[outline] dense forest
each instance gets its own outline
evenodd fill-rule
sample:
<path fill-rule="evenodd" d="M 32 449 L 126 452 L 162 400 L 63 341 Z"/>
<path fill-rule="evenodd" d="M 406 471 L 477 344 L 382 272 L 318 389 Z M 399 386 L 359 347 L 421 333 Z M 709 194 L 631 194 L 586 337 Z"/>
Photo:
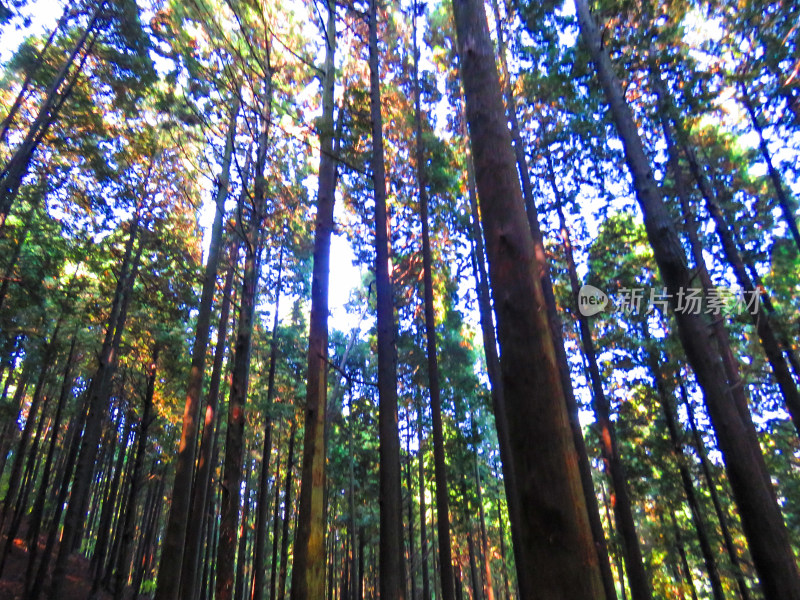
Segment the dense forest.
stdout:
<path fill-rule="evenodd" d="M 354 0 L 0 0 L 0 599 L 310 600 L 800 600 L 800 214 L 800 3 L 793 0 L 489 0 L 400 1 Z"/>

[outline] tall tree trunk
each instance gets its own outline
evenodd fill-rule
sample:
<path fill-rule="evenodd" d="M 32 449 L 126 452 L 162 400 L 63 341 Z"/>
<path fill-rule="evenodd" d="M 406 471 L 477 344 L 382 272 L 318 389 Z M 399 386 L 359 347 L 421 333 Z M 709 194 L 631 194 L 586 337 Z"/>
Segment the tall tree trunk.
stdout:
<path fill-rule="evenodd" d="M 477 500 L 479 512 L 480 536 L 481 552 L 483 557 L 484 581 L 484 595 L 487 600 L 494 600 L 494 593 L 490 552 L 488 541 L 483 495 L 482 482 L 480 472 L 477 448 L 473 448 L 474 462 L 474 471 Z M 477 425 L 473 415 L 471 419 L 473 439 L 478 439 L 478 434 Z"/>
<path fill-rule="evenodd" d="M 600 447 L 606 470 L 612 482 L 614 498 L 613 503 L 615 520 L 623 542 L 623 547 L 632 600 L 649 600 L 651 596 L 651 585 L 645 567 L 635 522 L 626 471 L 619 452 L 615 429 L 611 416 L 611 407 L 604 391 L 589 319 L 580 312 L 580 282 L 578 276 L 569 232 L 562 208 L 563 198 L 555 180 L 555 176 L 548 156 L 548 178 L 556 198 L 556 208 L 559 220 L 572 295 L 573 309 L 578 321 L 583 354 L 588 366 L 596 424 L 599 429 Z"/>
<path fill-rule="evenodd" d="M 92 593 L 97 592 L 103 574 L 102 569 L 105 563 L 109 538 L 111 534 L 113 513 L 116 503 L 116 497 L 120 487 L 120 482 L 127 452 L 128 452 L 130 433 L 132 429 L 132 413 L 129 411 L 126 417 L 122 436 L 118 444 L 118 453 L 110 483 L 108 494 L 103 496 L 103 507 L 98 526 L 97 535 L 92 561 L 93 576 Z"/>
<path fill-rule="evenodd" d="M 55 508 L 44 549 L 36 575 L 26 596 L 27 600 L 37 600 L 43 588 L 46 573 L 50 563 L 50 557 L 56 542 L 60 526 L 64 506 L 66 502 L 73 471 L 77 460 L 81 442 L 81 437 L 88 415 L 89 406 L 91 399 L 87 392 L 79 405 L 78 411 L 71 421 L 65 443 L 66 453 L 59 482 L 53 486 L 58 489 L 58 495 L 54 504 Z"/>
<path fill-rule="evenodd" d="M 464 89 L 471 142 L 497 318 L 503 386 L 512 449 L 510 453 L 521 511 L 512 516 L 512 527 L 517 528 L 520 543 L 514 548 L 521 598 L 603 598 L 604 592 L 578 466 L 578 458 L 567 411 L 531 233 L 527 221 L 484 8 L 477 0 L 454 0 L 453 5 L 458 42 L 461 77 Z"/>
<path fill-rule="evenodd" d="M 670 516 L 675 539 L 675 543 L 678 551 L 685 579 L 690 589 L 692 600 L 697 600 L 698 597 L 687 555 L 682 539 L 681 532 L 676 520 L 674 510 L 670 508 Z"/>
<path fill-rule="evenodd" d="M 183 417 L 181 437 L 176 461 L 175 478 L 172 489 L 169 516 L 165 532 L 155 600 L 177 600 L 182 582 L 182 569 L 192 497 L 192 484 L 195 471 L 195 453 L 197 445 L 198 426 L 213 299 L 222 244 L 225 207 L 230 185 L 230 172 L 239 106 L 238 95 L 235 95 L 231 111 L 222 159 L 221 170 L 218 180 L 214 219 L 212 225 L 208 257 L 206 262 L 192 353 L 191 364 Z"/>
<path fill-rule="evenodd" d="M 135 521 L 137 497 L 141 486 L 142 472 L 147 446 L 148 431 L 152 418 L 153 400 L 155 387 L 156 373 L 160 350 L 160 346 L 156 344 L 153 349 L 151 360 L 148 370 L 147 386 L 143 403 L 142 415 L 139 422 L 133 472 L 131 476 L 131 483 L 121 523 L 121 543 L 114 570 L 113 589 L 114 600 L 122 600 L 129 575 L 129 571 L 136 525 Z"/>
<path fill-rule="evenodd" d="M 425 152 L 423 143 L 419 73 L 419 53 L 416 22 L 419 6 L 415 2 L 413 17 L 414 69 L 413 73 L 415 114 L 415 169 L 419 198 L 419 210 L 422 232 L 423 278 L 424 307 L 428 376 L 428 389 L 430 401 L 433 430 L 434 477 L 436 488 L 435 500 L 436 504 L 440 567 L 442 580 L 442 600 L 454 600 L 450 531 L 448 478 L 445 457 L 437 344 L 432 275 L 432 263 L 428 206 L 427 178 L 424 167 L 425 161 Z"/>
<path fill-rule="evenodd" d="M 665 375 L 658 356 L 653 348 L 647 348 L 647 354 L 648 362 L 652 378 L 655 383 L 662 410 L 664 414 L 672 450 L 678 465 L 679 473 L 691 512 L 701 551 L 711 585 L 714 600 L 724 600 L 725 595 L 723 589 L 718 568 L 708 535 L 708 529 L 697 498 L 692 480 L 683 450 L 677 419 L 672 403 L 672 399 L 666 384 Z M 649 340 L 649 335 L 645 330 L 645 340 Z"/>
<path fill-rule="evenodd" d="M 273 403 L 278 344 L 277 339 L 279 316 L 280 297 L 282 288 L 283 258 L 284 247 L 281 247 L 276 287 L 273 327 L 270 343 L 270 349 L 266 404 L 267 410 L 264 415 L 264 435 L 259 482 L 255 528 L 255 538 L 254 563 L 255 574 L 251 596 L 253 600 L 262 600 L 266 583 L 266 563 L 267 521 L 269 501 L 269 468 L 272 446 L 272 422 L 270 413 Z"/>
<path fill-rule="evenodd" d="M 72 377 L 72 370 L 74 366 L 77 337 L 77 331 L 73 336 L 66 362 L 65 368 L 53 423 L 53 432 L 47 452 L 42 478 L 42 482 L 32 509 L 30 520 L 30 527 L 28 531 L 28 562 L 25 579 L 25 589 L 29 590 L 39 548 L 39 535 L 44 517 L 45 502 L 60 429 L 64 409 L 71 391 Z"/>
<path fill-rule="evenodd" d="M 18 427 L 19 417 L 22 410 L 26 391 L 32 375 L 38 366 L 34 360 L 26 359 L 23 364 L 21 371 L 16 381 L 16 388 L 11 403 L 10 418 L 5 429 L 4 434 L 0 439 L 0 458 L 3 468 L 0 473 L 2 475 L 11 448 L 19 431 Z M 8 378 L 11 379 L 12 373 L 9 373 Z M 41 370 L 38 376 L 42 376 Z"/>
<path fill-rule="evenodd" d="M 250 498 L 252 491 L 251 485 L 252 485 L 251 469 L 245 468 L 245 490 L 242 503 L 236 563 L 236 571 L 234 595 L 234 600 L 244 600 L 247 554 L 247 543 L 249 535 L 249 529 L 248 522 L 252 503 Z"/>
<path fill-rule="evenodd" d="M 250 228 L 251 239 L 246 244 L 246 254 L 236 342 L 232 369 L 222 486 L 220 533 L 217 561 L 216 596 L 217 600 L 231 600 L 233 593 L 237 529 L 244 450 L 245 403 L 248 391 L 252 338 L 260 265 L 260 257 L 263 245 L 262 216 L 257 209 Z"/>
<path fill-rule="evenodd" d="M 152 545 L 153 540 L 156 534 L 157 524 L 158 518 L 162 510 L 163 496 L 164 489 L 166 485 L 166 476 L 162 473 L 154 483 L 153 488 L 155 490 L 150 510 L 145 512 L 146 524 L 144 533 L 141 545 L 142 551 L 140 560 L 136 562 L 132 586 L 134 596 L 134 600 L 138 599 L 143 580 L 149 571 L 149 563 L 147 554 Z"/>
<path fill-rule="evenodd" d="M 722 535 L 724 544 L 729 558 L 740 595 L 743 600 L 750 600 L 750 594 L 741 566 L 735 544 L 728 525 L 726 513 L 722 506 L 717 490 L 715 481 L 709 466 L 704 444 L 697 427 L 692 407 L 689 403 L 688 396 L 683 380 L 679 379 L 679 383 L 682 402 L 687 413 L 687 419 L 689 423 L 696 453 L 698 457 L 715 511 Z"/>
<path fill-rule="evenodd" d="M 280 476 L 281 464 L 280 445 L 278 445 L 279 451 L 276 457 L 275 479 L 274 488 L 275 496 L 273 506 L 272 531 L 272 552 L 270 570 L 270 578 L 269 599 L 274 600 L 276 591 L 279 539 L 279 518 L 280 496 Z"/>
<path fill-rule="evenodd" d="M 398 426 L 396 329 L 393 307 L 393 295 L 391 278 L 389 221 L 387 216 L 385 172 L 383 143 L 378 45 L 378 11 L 377 0 L 370 0 L 369 13 L 370 110 L 372 134 L 372 158 L 371 165 L 375 206 L 375 222 L 377 318 L 378 383 L 379 403 L 379 458 L 380 531 L 379 568 L 380 599 L 385 600 L 404 600 L 405 595 L 400 460 L 400 448 Z"/>
<path fill-rule="evenodd" d="M 260 126 L 258 138 L 252 208 L 247 237 L 243 242 L 245 249 L 244 272 L 231 381 L 222 486 L 220 528 L 217 556 L 216 583 L 216 600 L 231 600 L 234 580 L 234 561 L 236 546 L 236 535 L 244 443 L 244 407 L 248 390 L 253 326 L 262 251 L 264 243 L 264 219 L 266 215 L 266 191 L 265 169 L 271 120 L 272 94 L 270 47 L 268 42 L 265 64 L 267 71 L 264 84 L 262 112 L 259 116 Z"/>
<path fill-rule="evenodd" d="M 335 0 L 327 0 L 328 16 L 324 33 L 326 44 L 324 72 L 322 84 L 322 118 L 320 122 L 320 154 L 317 211 L 315 222 L 315 232 L 309 341 L 307 357 L 307 386 L 303 451 L 298 512 L 298 527 L 294 550 L 291 596 L 292 600 L 321 599 L 325 586 L 324 540 L 325 482 L 325 432 L 327 401 L 328 343 L 328 296 L 330 265 L 330 244 L 334 225 L 333 220 L 336 179 L 336 163 L 333 153 L 335 131 L 334 122 L 334 101 L 336 37 Z"/>
<path fill-rule="evenodd" d="M 492 403 L 503 470 L 503 481 L 509 515 L 514 515 L 510 520 L 519 521 L 518 510 L 519 503 L 513 470 L 512 450 L 509 435 L 508 416 L 504 398 L 503 383 L 498 352 L 484 248 L 478 206 L 477 193 L 475 186 L 473 162 L 469 156 L 467 162 L 468 190 L 471 209 L 471 232 L 473 269 L 477 285 L 477 293 L 484 352 L 487 365 L 487 374 L 490 382 Z M 521 546 L 517 528 L 511 528 L 512 543 L 514 547 Z"/>
<path fill-rule="evenodd" d="M 282 523 L 281 548 L 280 555 L 280 567 L 278 581 L 278 589 L 277 600 L 284 600 L 288 568 L 289 530 L 291 518 L 292 494 L 295 440 L 297 427 L 297 418 L 293 414 L 289 437 L 289 443 L 285 481 L 284 492 L 284 509 Z M 324 564 L 324 552 L 323 555 L 323 564 L 322 568 L 323 584 L 325 571 Z M 276 597 L 271 595 L 271 600 Z"/>
<path fill-rule="evenodd" d="M 579 408 L 573 390 L 569 364 L 564 344 L 563 327 L 557 305 L 536 207 L 526 152 L 516 111 L 516 101 L 507 62 L 507 54 L 504 29 L 497 0 L 491 0 L 498 40 L 498 52 L 504 80 L 503 94 L 505 99 L 511 136 L 526 214 L 532 237 L 552 338 L 573 439 L 577 454 L 582 487 L 588 512 L 589 522 L 597 553 L 600 573 L 606 597 L 612 599 L 616 595 L 605 538 L 591 474 L 591 467 L 579 418 Z M 545 156 L 549 162 L 549 154 L 546 149 Z M 648 582 L 646 575 L 642 580 Z"/>
<path fill-rule="evenodd" d="M 204 515 L 199 521 L 187 522 L 186 542 L 181 573 L 181 588 L 180 597 L 184 600 L 195 600 L 198 580 L 202 546 L 203 524 L 208 524 L 208 500 L 211 476 L 216 454 L 215 450 L 219 433 L 220 412 L 218 408 L 220 387 L 222 377 L 233 292 L 233 283 L 239 246 L 234 241 L 230 246 L 228 267 L 222 294 L 222 300 L 217 331 L 217 338 L 211 376 L 208 390 L 203 432 L 198 452 L 197 473 L 192 496 L 192 515 Z"/>
<path fill-rule="evenodd" d="M 410 600 L 417 600 L 417 590 L 415 572 L 416 555 L 414 505 L 414 498 L 412 482 L 413 460 L 410 447 L 412 434 L 411 429 L 411 408 L 409 407 L 405 414 L 406 425 L 405 446 L 405 474 L 408 504 L 407 508 L 408 524 L 408 577 L 410 584 L 409 596 Z M 353 481 L 352 470 L 352 439 L 348 436 L 348 447 L 350 451 L 351 483 Z M 352 524 L 354 524 L 354 506 L 351 514 Z M 352 493 L 351 495 L 351 502 L 353 502 Z M 348 435 L 350 431 L 348 427 Z"/>
<path fill-rule="evenodd" d="M 27 417 L 15 453 L 4 499 L 2 513 L 0 517 L 0 526 L 4 526 L 9 515 L 15 515 L 22 509 L 15 501 L 20 490 L 23 486 L 23 470 L 28 454 L 28 448 L 33 443 L 35 427 L 43 418 L 39 414 L 39 408 L 44 397 L 44 389 L 50 365 L 46 363 L 40 370 L 29 407 Z M 5 561 L 6 552 L 4 551 L 0 561 L 0 574 Z M 13 523 L 16 519 L 12 517 L 12 528 L 8 531 L 14 530 Z"/>
<path fill-rule="evenodd" d="M 726 377 L 720 354 L 711 341 L 705 317 L 686 311 L 674 311 L 681 342 L 701 386 L 723 456 L 756 567 L 766 596 L 785 599 L 800 599 L 800 579 L 786 529 L 756 436 L 752 422 L 740 408 L 746 404 L 741 388 L 732 388 Z M 691 288 L 691 278 L 680 241 L 657 186 L 631 111 L 625 100 L 619 83 L 586 0 L 575 0 L 580 29 L 595 67 L 620 136 L 638 200 L 643 212 L 647 233 L 663 280 L 674 302 L 680 290 Z"/>
<path fill-rule="evenodd" d="M 427 517 L 424 463 L 423 428 L 423 420 L 422 403 L 419 399 L 416 409 L 417 409 L 418 470 L 420 523 L 420 546 L 422 581 L 422 600 L 431 600 L 431 594 L 429 577 L 428 560 Z"/>

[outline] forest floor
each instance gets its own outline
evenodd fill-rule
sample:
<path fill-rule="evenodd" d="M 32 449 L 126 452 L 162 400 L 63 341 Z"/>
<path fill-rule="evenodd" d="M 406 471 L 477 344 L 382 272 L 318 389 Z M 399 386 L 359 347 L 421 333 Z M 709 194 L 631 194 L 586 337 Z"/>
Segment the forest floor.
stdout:
<path fill-rule="evenodd" d="M 23 600 L 24 594 L 24 582 L 28 559 L 28 552 L 24 540 L 24 536 L 19 535 L 15 540 L 11 552 L 6 561 L 0 581 L 0 600 Z M 91 595 L 91 580 L 89 576 L 90 565 L 89 560 L 77 554 L 73 554 L 68 561 L 64 587 L 56 595 L 57 600 L 87 600 Z M 100 592 L 95 596 L 95 600 L 111 600 L 111 594 Z M 39 540 L 40 544 L 39 553 L 44 551 L 45 539 L 43 535 Z M 0 539 L 0 549 L 4 546 L 7 540 L 4 534 Z M 54 558 L 58 550 L 57 546 L 52 553 Z M 24 526 L 19 529 L 24 531 Z M 41 597 L 45 597 L 44 592 Z"/>

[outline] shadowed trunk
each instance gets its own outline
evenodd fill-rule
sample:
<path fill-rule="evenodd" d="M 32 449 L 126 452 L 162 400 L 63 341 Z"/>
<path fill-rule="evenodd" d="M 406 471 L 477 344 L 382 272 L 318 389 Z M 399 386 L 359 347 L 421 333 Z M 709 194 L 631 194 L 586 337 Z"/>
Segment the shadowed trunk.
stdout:
<path fill-rule="evenodd" d="M 516 528 L 515 553 L 521 598 L 576 599 L 601 598 L 605 596 L 580 476 L 577 453 L 571 429 L 540 278 L 540 270 L 525 209 L 483 4 L 474 0 L 454 0 L 453 5 L 458 42 L 461 75 L 466 101 L 467 116 L 491 282 L 494 294 L 505 405 L 511 449 L 509 455 L 521 510 L 511 512 L 512 528 Z"/>
<path fill-rule="evenodd" d="M 387 214 L 379 65 L 378 46 L 378 11 L 377 0 L 371 0 L 369 6 L 369 39 L 370 107 L 372 138 L 372 157 L 371 166 L 375 205 L 374 221 L 376 256 L 375 263 L 377 303 L 377 350 L 378 354 L 379 436 L 380 542 L 379 548 L 380 596 L 381 600 L 403 600 L 405 596 L 400 461 L 400 448 L 398 424 L 396 333 L 392 292 L 389 224 Z"/>

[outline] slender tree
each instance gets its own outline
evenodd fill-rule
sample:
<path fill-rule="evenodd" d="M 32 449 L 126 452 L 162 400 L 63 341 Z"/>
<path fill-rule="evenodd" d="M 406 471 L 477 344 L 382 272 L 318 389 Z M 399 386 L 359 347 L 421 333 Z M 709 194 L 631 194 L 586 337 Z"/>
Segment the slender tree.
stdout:
<path fill-rule="evenodd" d="M 401 490 L 400 451 L 398 423 L 396 332 L 392 292 L 389 224 L 387 216 L 383 134 L 378 46 L 378 11 L 377 0 L 371 0 L 369 6 L 369 41 L 370 109 L 372 140 L 372 178 L 375 203 L 375 263 L 377 307 L 378 387 L 379 400 L 380 514 L 379 580 L 380 596 L 383 600 L 403 600 L 405 596 Z"/>
<path fill-rule="evenodd" d="M 304 600 L 323 597 L 325 585 L 324 559 L 325 470 L 326 448 L 325 432 L 327 401 L 328 341 L 328 298 L 331 236 L 333 232 L 333 217 L 336 181 L 336 163 L 333 155 L 335 130 L 334 121 L 334 99 L 336 32 L 336 0 L 327 0 L 327 22 L 323 30 L 325 45 L 325 59 L 322 83 L 322 118 L 320 122 L 320 160 L 314 248 L 309 343 L 307 358 L 307 397 L 305 410 L 304 448 L 300 489 L 297 538 L 295 542 L 291 595 L 292 600 Z"/>
<path fill-rule="evenodd" d="M 176 462 L 175 479 L 172 489 L 170 508 L 160 565 L 156 594 L 157 600 L 177 600 L 182 579 L 175 574 L 181 572 L 187 536 L 187 529 L 191 504 L 192 483 L 194 475 L 200 407 L 214 291 L 217 280 L 217 274 L 222 245 L 223 224 L 230 183 L 230 172 L 239 106 L 238 99 L 234 99 L 222 158 L 222 167 L 216 191 L 215 211 L 198 312 L 196 332 L 192 349 L 192 360 L 183 417 L 181 436 Z"/>

